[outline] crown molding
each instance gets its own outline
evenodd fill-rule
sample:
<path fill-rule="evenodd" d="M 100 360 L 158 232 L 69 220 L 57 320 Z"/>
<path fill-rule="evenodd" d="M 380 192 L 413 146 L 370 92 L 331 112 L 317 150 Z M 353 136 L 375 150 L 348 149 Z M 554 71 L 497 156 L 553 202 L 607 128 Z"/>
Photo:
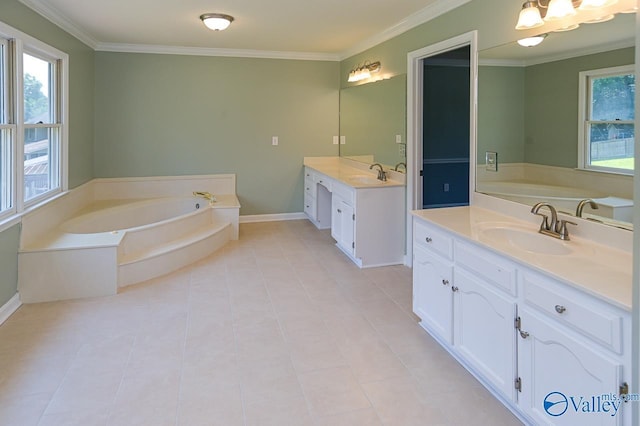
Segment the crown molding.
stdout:
<path fill-rule="evenodd" d="M 343 60 L 355 55 L 391 39 L 409 30 L 425 23 L 438 17 L 471 1 L 472 0 L 438 0 L 423 9 L 409 16 L 393 26 L 363 41 L 340 53 L 340 59 Z"/>
<path fill-rule="evenodd" d="M 98 45 L 98 41 L 87 33 L 87 32 L 66 18 L 61 12 L 39 0 L 18 0 L 23 4 L 73 36 L 88 46 L 95 50 L 96 46 Z"/>
<path fill-rule="evenodd" d="M 99 43 L 95 48 L 96 51 L 129 53 L 143 53 L 160 54 L 202 56 L 237 57 L 248 58 L 279 59 L 322 61 L 339 61 L 340 57 L 336 54 L 332 54 L 308 52 L 273 51 L 242 49 L 206 48 L 156 45 L 134 44 L 121 44 Z"/>
<path fill-rule="evenodd" d="M 48 5 L 42 0 L 18 0 L 22 3 L 96 51 L 185 55 L 238 57 L 280 59 L 330 61 L 340 61 L 373 47 L 450 11 L 471 1 L 472 0 L 438 0 L 421 10 L 409 16 L 393 26 L 365 40 L 342 52 L 334 54 L 328 53 L 276 51 L 269 51 L 241 49 L 206 48 L 154 45 L 135 44 L 103 43 L 90 36 L 88 32 L 69 20 L 58 10 Z"/>
<path fill-rule="evenodd" d="M 601 53 L 613 50 L 631 47 L 635 47 L 635 39 L 629 39 L 597 46 L 593 46 L 581 49 L 577 49 L 554 55 L 550 55 L 542 57 L 524 61 L 526 66 L 536 65 L 544 63 L 558 61 L 586 55 Z"/>

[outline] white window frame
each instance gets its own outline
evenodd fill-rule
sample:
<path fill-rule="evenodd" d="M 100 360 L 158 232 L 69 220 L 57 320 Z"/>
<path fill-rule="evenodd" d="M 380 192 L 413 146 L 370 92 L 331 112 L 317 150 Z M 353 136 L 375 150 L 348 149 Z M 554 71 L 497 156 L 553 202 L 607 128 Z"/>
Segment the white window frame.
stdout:
<path fill-rule="evenodd" d="M 579 101 L 578 140 L 578 168 L 584 170 L 616 174 L 629 175 L 633 175 L 635 171 L 618 168 L 612 168 L 597 166 L 590 165 L 590 148 L 588 139 L 589 135 L 588 126 L 589 126 L 590 104 L 591 95 L 590 90 L 590 81 L 592 77 L 598 77 L 631 74 L 635 74 L 635 64 L 619 66 L 579 72 Z M 635 121 L 621 121 L 620 124 L 631 124 L 635 125 Z"/>
<path fill-rule="evenodd" d="M 23 213 L 51 199 L 68 190 L 68 134 L 69 112 L 69 58 L 67 54 L 1 22 L 0 23 L 0 39 L 7 40 L 9 69 L 7 70 L 10 80 L 8 85 L 11 114 L 8 118 L 8 124 L 0 126 L 9 129 L 12 133 L 13 178 L 12 189 L 13 204 L 12 208 L 0 213 L 0 229 L 3 225 L 10 226 Z M 56 72 L 57 98 L 55 102 L 55 123 L 47 123 L 46 127 L 56 127 L 59 133 L 57 160 L 59 167 L 57 179 L 58 186 L 25 202 L 24 197 L 24 144 L 25 128 L 32 127 L 24 124 L 23 67 L 23 57 L 24 53 L 57 63 Z"/>

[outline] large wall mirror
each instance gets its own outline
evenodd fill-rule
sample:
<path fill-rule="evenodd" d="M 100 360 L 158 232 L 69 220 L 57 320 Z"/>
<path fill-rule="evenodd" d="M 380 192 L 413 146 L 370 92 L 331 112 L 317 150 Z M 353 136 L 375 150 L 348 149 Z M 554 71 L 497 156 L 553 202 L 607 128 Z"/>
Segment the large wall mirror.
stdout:
<path fill-rule="evenodd" d="M 595 24 L 583 24 L 574 31 L 549 33 L 540 45 L 526 48 L 513 43 L 479 52 L 477 162 L 476 191 L 530 205 L 540 201 L 549 202 L 562 212 L 575 214 L 579 201 L 588 198 L 595 200 L 599 208 L 594 210 L 589 203 L 584 208 L 582 217 L 631 230 L 631 219 L 633 206 L 632 175 L 588 171 L 581 168 L 580 133 L 590 128 L 580 117 L 580 72 L 634 65 L 634 38 L 635 14 L 618 14 L 612 21 Z M 633 167 L 633 123 L 623 132 L 614 124 L 603 126 L 604 139 L 610 142 L 614 137 L 617 149 L 602 155 L 607 164 L 617 164 L 624 160 Z M 632 98 L 636 86 L 632 83 L 626 87 Z M 497 152 L 497 162 L 492 156 Z M 594 143 L 593 137 L 587 146 Z"/>
<path fill-rule="evenodd" d="M 344 143 L 340 145 L 340 156 L 371 164 L 375 162 L 381 163 L 392 169 L 399 163 L 406 163 L 406 75 L 402 74 L 391 78 L 365 84 L 345 88 L 340 91 L 340 138 Z M 406 170 L 402 167 L 397 167 L 401 172 Z"/>

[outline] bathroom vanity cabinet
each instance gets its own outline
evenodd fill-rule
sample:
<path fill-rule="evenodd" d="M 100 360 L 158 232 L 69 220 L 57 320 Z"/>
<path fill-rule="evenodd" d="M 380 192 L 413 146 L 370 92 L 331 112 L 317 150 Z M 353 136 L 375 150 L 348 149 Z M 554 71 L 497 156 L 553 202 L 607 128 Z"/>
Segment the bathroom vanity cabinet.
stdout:
<path fill-rule="evenodd" d="M 626 393 L 631 374 L 630 348 L 631 326 L 630 310 L 613 299 L 592 292 L 539 267 L 546 260 L 539 255 L 535 264 L 528 264 L 518 252 L 505 253 L 482 241 L 474 227 L 474 219 L 467 213 L 467 223 L 455 230 L 441 225 L 438 219 L 446 216 L 446 212 L 428 213 L 414 211 L 413 238 L 414 255 L 413 268 L 413 308 L 423 327 L 432 335 L 497 397 L 524 421 L 533 424 L 572 425 L 630 425 L 630 414 L 625 403 L 619 401 L 620 394 Z M 473 210 L 473 206 L 459 209 Z M 559 259 L 571 263 L 571 259 Z M 619 405 L 616 414 L 614 404 Z"/>
<path fill-rule="evenodd" d="M 336 168 L 317 169 L 307 166 L 304 171 L 305 179 L 305 215 L 320 229 L 331 229 L 331 235 L 336 241 L 336 245 L 355 263 L 360 267 L 371 267 L 404 263 L 404 185 L 393 181 L 384 182 L 375 180 L 375 175 L 365 175 L 363 171 L 350 169 L 346 167 Z"/>

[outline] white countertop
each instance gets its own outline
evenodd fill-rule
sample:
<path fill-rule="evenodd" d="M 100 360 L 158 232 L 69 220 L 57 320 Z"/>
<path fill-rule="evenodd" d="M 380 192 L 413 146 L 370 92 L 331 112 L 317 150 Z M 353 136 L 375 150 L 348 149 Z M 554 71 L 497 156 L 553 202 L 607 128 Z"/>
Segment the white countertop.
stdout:
<path fill-rule="evenodd" d="M 599 244 L 589 240 L 572 236 L 570 241 L 563 242 L 557 239 L 557 243 L 571 250 L 571 254 L 565 255 L 545 254 L 534 251 L 528 251 L 512 245 L 508 240 L 487 239 L 482 229 L 503 224 L 525 230 L 531 229 L 532 233 L 537 234 L 537 226 L 494 211 L 472 206 L 411 211 L 414 216 L 444 228 L 467 240 L 480 245 L 524 265 L 552 276 L 559 280 L 584 291 L 627 311 L 631 311 L 632 299 L 632 253 Z M 551 236 L 543 236 L 553 240 Z"/>
<path fill-rule="evenodd" d="M 313 169 L 350 187 L 359 188 L 371 188 L 386 187 L 405 186 L 405 182 L 399 179 L 394 179 L 392 175 L 400 175 L 402 174 L 385 169 L 388 175 L 387 181 L 377 180 L 377 168 L 371 170 L 367 164 L 341 159 L 337 157 L 308 157 L 304 159 L 304 165 Z M 356 178 L 365 176 L 373 179 L 372 181 L 362 182 Z"/>

